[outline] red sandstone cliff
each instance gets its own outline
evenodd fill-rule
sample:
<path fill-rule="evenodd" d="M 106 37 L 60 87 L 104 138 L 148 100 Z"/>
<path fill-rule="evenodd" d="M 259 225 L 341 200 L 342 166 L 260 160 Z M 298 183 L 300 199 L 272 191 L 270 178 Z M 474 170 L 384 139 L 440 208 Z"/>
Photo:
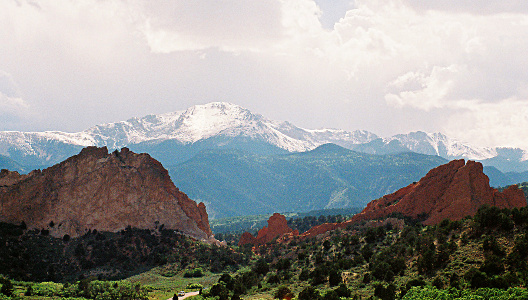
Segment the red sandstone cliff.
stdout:
<path fill-rule="evenodd" d="M 261 245 L 272 241 L 276 238 L 282 236 L 282 235 L 291 233 L 294 237 L 300 233 L 296 229 L 295 231 L 288 226 L 285 216 L 278 213 L 274 213 L 268 220 L 268 226 L 262 228 L 258 233 L 256 238 L 251 233 L 246 232 L 242 235 L 239 242 L 239 246 L 246 244 Z"/>
<path fill-rule="evenodd" d="M 483 167 L 481 163 L 472 161 L 455 160 L 429 171 L 427 175 L 419 181 L 381 198 L 370 202 L 364 210 L 347 221 L 344 225 L 360 221 L 384 217 L 395 212 L 415 218 L 419 215 L 426 215 L 427 219 L 423 223 L 427 225 L 437 224 L 444 219 L 459 220 L 467 216 L 474 215 L 480 206 L 485 205 L 507 208 L 522 207 L 526 206 L 526 200 L 522 191 L 515 186 L 510 187 L 501 193 L 489 186 L 489 179 L 483 172 Z"/>
<path fill-rule="evenodd" d="M 197 238 L 206 239 L 212 236 L 204 203 L 197 204 L 176 188 L 172 182 L 166 169 L 156 160 L 145 154 L 136 154 L 126 148 L 109 154 L 107 148 L 87 147 L 81 153 L 47 169 L 34 171 L 27 175 L 23 175 L 3 170 L 0 174 L 0 221 L 14 223 L 25 222 L 28 228 L 47 229 L 55 236 L 69 235 L 77 236 L 89 229 L 96 229 L 100 231 L 118 231 L 130 225 L 137 228 L 150 229 L 162 224 L 167 228 L 174 229 Z"/>

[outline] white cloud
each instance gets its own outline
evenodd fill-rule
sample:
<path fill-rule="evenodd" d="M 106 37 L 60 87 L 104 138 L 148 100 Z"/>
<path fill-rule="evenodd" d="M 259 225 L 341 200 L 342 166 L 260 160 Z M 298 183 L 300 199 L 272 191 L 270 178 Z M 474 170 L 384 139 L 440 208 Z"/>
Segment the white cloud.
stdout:
<path fill-rule="evenodd" d="M 461 140 L 470 141 L 476 145 L 486 146 L 493 145 L 516 147 L 523 149 L 528 149 L 528 99 L 520 99 L 513 98 L 509 99 L 505 99 L 495 103 L 479 103 L 478 105 L 468 106 L 465 110 L 455 113 L 450 117 L 448 123 L 443 127 L 446 133 Z"/>
<path fill-rule="evenodd" d="M 5 123 L 15 123 L 20 118 L 28 115 L 30 107 L 20 96 L 18 87 L 16 83 L 10 74 L 6 72 L 0 70 L 0 115 Z"/>
<path fill-rule="evenodd" d="M 528 3 L 523 0 L 505 0 L 501 1 L 491 0 L 481 0 L 477 1 L 471 0 L 437 0 L 433 1 L 411 0 L 405 0 L 405 2 L 414 7 L 421 10 L 436 10 L 460 13 L 492 14 L 503 13 L 511 13 L 528 12 Z"/>
<path fill-rule="evenodd" d="M 18 97 L 12 97 L 8 96 L 5 94 L 0 92 L 0 113 L 3 114 L 7 114 L 18 115 L 25 111 L 29 108 L 29 106 L 22 98 Z"/>
<path fill-rule="evenodd" d="M 185 108 L 193 104 L 219 100 L 235 102 L 273 118 L 286 119 L 305 127 L 342 127 L 346 129 L 368 129 L 384 136 L 404 131 L 452 129 L 449 115 L 492 116 L 502 131 L 516 123 L 509 121 L 512 111 L 493 108 L 508 104 L 522 105 L 528 97 L 528 13 L 525 2 L 514 0 L 477 2 L 446 0 L 429 2 L 411 0 L 355 1 L 340 0 L 338 5 L 349 11 L 331 11 L 332 18 L 325 19 L 333 2 L 329 0 L 277 0 L 187 1 L 107 0 L 60 1 L 44 0 L 27 1 L 0 1 L 0 69 L 9 73 L 17 84 L 18 94 L 8 95 L 4 88 L 3 105 L 16 107 L 20 99 L 43 117 L 26 119 L 26 128 L 38 129 L 81 130 L 98 123 Z M 496 130 L 484 140 L 484 127 L 468 123 L 468 133 L 477 141 L 494 145 L 504 140 Z M 329 20 L 339 20 L 332 27 Z"/>
<path fill-rule="evenodd" d="M 168 53 L 176 51 L 197 50 L 213 48 L 238 51 L 243 50 L 258 50 L 282 38 L 281 17 L 281 3 L 277 0 L 269 1 L 247 0 L 223 1 L 207 1 L 203 0 L 191 1 L 153 1 L 140 0 L 132 2 L 129 7 L 137 27 L 144 35 L 151 50 L 156 53 Z"/>
<path fill-rule="evenodd" d="M 443 108 L 451 104 L 445 98 L 453 88 L 454 80 L 460 67 L 453 65 L 447 67 L 433 67 L 431 74 L 427 76 L 422 73 L 410 72 L 400 76 L 395 80 L 389 84 L 389 87 L 393 87 L 400 91 L 396 93 L 390 93 L 384 96 L 388 104 L 400 107 L 407 105 L 428 111 L 434 108 Z"/>

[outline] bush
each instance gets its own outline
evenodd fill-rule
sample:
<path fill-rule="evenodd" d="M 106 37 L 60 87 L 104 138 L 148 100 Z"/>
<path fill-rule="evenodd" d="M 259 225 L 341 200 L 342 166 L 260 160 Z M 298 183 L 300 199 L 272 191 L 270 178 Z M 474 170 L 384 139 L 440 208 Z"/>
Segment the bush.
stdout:
<path fill-rule="evenodd" d="M 204 276 L 203 271 L 203 269 L 199 267 L 192 270 L 189 270 L 184 273 L 184 277 L 189 278 L 198 277 L 202 277 Z"/>
<path fill-rule="evenodd" d="M 335 290 L 335 291 L 339 297 L 343 297 L 347 298 L 351 296 L 351 292 L 344 283 L 341 283 Z"/>
<path fill-rule="evenodd" d="M 333 290 L 330 290 L 326 292 L 323 298 L 323 300 L 340 300 L 340 298 L 338 294 Z"/>
<path fill-rule="evenodd" d="M 270 275 L 269 276 L 267 280 L 268 283 L 272 284 L 276 284 L 281 282 L 280 277 L 275 273 L 274 273 Z"/>
<path fill-rule="evenodd" d="M 3 278 L 1 282 L 2 286 L 0 289 L 0 293 L 7 296 L 12 296 L 14 289 L 12 282 L 9 279 Z"/>
<path fill-rule="evenodd" d="M 503 257 L 505 256 L 505 252 L 502 248 L 498 243 L 493 235 L 491 235 L 485 237 L 483 243 L 483 250 L 487 252 L 490 252 L 495 255 L 499 257 Z"/>
<path fill-rule="evenodd" d="M 54 296 L 59 295 L 59 294 L 63 288 L 63 285 L 61 284 L 56 283 L 52 282 L 43 282 L 33 285 L 33 294 L 39 296 L 43 296 L 50 297 Z"/>
<path fill-rule="evenodd" d="M 406 295 L 406 293 L 414 287 L 426 286 L 426 282 L 420 277 L 418 277 L 407 282 L 405 286 L 401 288 L 401 293 L 402 295 Z"/>
<path fill-rule="evenodd" d="M 372 248 L 373 247 L 367 244 L 363 246 L 360 251 L 361 253 L 361 254 L 365 260 L 365 261 L 369 262 L 370 259 L 374 253 Z"/>
<path fill-rule="evenodd" d="M 374 285 L 375 289 L 374 291 L 374 295 L 382 299 L 383 300 L 392 300 L 395 298 L 396 292 L 396 287 L 392 284 L 388 284 L 385 288 L 381 283 L 377 283 L 375 284 Z"/>
<path fill-rule="evenodd" d="M 326 267 L 322 266 L 317 266 L 310 274 L 310 284 L 314 286 L 321 284 L 326 283 L 327 279 L 327 274 L 328 270 Z"/>
<path fill-rule="evenodd" d="M 436 276 L 432 282 L 432 286 L 433 286 L 438 289 L 443 289 L 444 287 L 444 282 L 442 278 L 438 276 L 437 277 Z"/>
<path fill-rule="evenodd" d="M 186 288 L 189 289 L 203 289 L 203 286 L 201 284 L 197 283 L 192 283 L 188 284 Z"/>
<path fill-rule="evenodd" d="M 488 275 L 498 275 L 503 273 L 504 271 L 503 260 L 498 257 L 494 255 L 492 255 L 487 257 L 484 263 L 479 269 L 480 271 L 484 272 Z"/>
<path fill-rule="evenodd" d="M 287 295 L 291 295 L 291 291 L 288 287 L 284 286 L 280 286 L 275 293 L 274 298 L 275 299 L 284 299 Z"/>
<path fill-rule="evenodd" d="M 329 274 L 329 284 L 331 287 L 336 286 L 342 282 L 342 278 L 341 273 L 335 270 L 331 270 Z"/>
<path fill-rule="evenodd" d="M 263 259 L 261 258 L 254 265 L 252 270 L 257 274 L 265 275 L 266 274 L 269 272 L 269 266 L 267 262 Z"/>
<path fill-rule="evenodd" d="M 307 286 L 300 292 L 298 296 L 298 300 L 321 300 L 321 296 L 317 290 L 312 286 Z"/>
<path fill-rule="evenodd" d="M 275 266 L 276 269 L 279 270 L 289 270 L 291 266 L 291 263 L 289 259 L 282 258 L 280 259 L 279 259 Z"/>
<path fill-rule="evenodd" d="M 456 289 L 442 290 L 434 288 L 418 287 L 414 287 L 401 299 L 406 300 L 419 300 L 423 299 L 440 300 L 446 300 L 450 299 L 463 300 L 490 299 L 512 300 L 523 299 L 528 299 L 528 291 L 523 288 L 510 288 L 506 290 L 487 288 L 482 288 L 475 290 L 463 290 L 461 291 Z"/>
<path fill-rule="evenodd" d="M 228 300 L 229 292 L 226 287 L 223 284 L 219 283 L 215 283 L 211 288 L 209 292 L 209 295 L 214 297 L 218 297 L 219 300 Z"/>

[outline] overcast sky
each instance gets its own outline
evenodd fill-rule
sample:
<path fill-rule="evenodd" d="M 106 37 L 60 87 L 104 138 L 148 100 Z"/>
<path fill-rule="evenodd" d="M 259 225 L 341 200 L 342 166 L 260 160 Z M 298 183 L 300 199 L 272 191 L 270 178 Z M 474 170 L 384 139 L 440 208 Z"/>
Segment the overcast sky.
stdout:
<path fill-rule="evenodd" d="M 528 0 L 437 0 L 433 1 L 411 0 L 242 0 L 210 1 L 90 0 L 1 0 L 0 5 L 0 130 L 41 131 L 45 130 L 80 131 L 97 124 L 125 120 L 132 117 L 185 109 L 193 105 L 216 101 L 226 101 L 238 104 L 272 119 L 289 121 L 304 128 L 332 127 L 349 130 L 364 129 L 383 136 L 418 130 L 439 132 L 479 146 L 514 146 L 528 149 Z"/>

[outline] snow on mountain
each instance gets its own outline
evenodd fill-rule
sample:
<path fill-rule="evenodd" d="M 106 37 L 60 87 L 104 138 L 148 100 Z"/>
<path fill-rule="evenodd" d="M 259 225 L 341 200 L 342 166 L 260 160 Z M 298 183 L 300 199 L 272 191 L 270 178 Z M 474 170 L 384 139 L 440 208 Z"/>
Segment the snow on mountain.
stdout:
<path fill-rule="evenodd" d="M 2 131 L 4 132 L 0 132 L 0 154 L 9 156 L 11 151 L 15 150 L 20 151 L 28 155 L 34 155 L 41 156 L 46 154 L 46 150 L 38 146 L 40 145 L 52 143 L 60 143 L 76 145 L 85 147 L 86 146 L 94 145 L 94 140 L 92 136 L 83 132 L 75 133 L 66 133 L 57 131 L 35 132 Z"/>
<path fill-rule="evenodd" d="M 485 160 L 497 156 L 497 150 L 493 148 L 475 147 L 469 145 L 448 137 L 441 133 L 429 133 L 419 131 L 406 134 L 400 134 L 384 139 L 385 144 L 395 140 L 399 141 L 405 147 L 414 152 L 432 155 L 437 155 L 448 159 L 461 158 L 476 160 Z"/>
<path fill-rule="evenodd" d="M 528 161 L 528 151 L 512 148 L 513 154 L 500 148 L 490 148 L 474 147 L 439 133 L 412 132 L 407 134 L 400 134 L 387 138 L 381 138 L 370 132 L 362 130 L 348 131 L 337 129 L 306 129 L 298 127 L 286 121 L 271 120 L 237 105 L 224 102 L 213 102 L 207 104 L 194 106 L 186 110 L 134 118 L 124 121 L 99 125 L 77 133 L 68 133 L 56 131 L 40 132 L 22 132 L 10 131 L 0 132 L 0 154 L 16 159 L 26 160 L 30 156 L 30 163 L 35 165 L 58 162 L 78 152 L 79 148 L 92 145 L 99 146 L 106 146 L 110 149 L 117 149 L 130 145 L 151 141 L 175 140 L 184 145 L 214 137 L 247 138 L 275 146 L 291 152 L 301 152 L 311 150 L 323 144 L 333 143 L 349 149 L 374 141 L 379 142 L 370 144 L 370 151 L 377 153 L 375 148 L 399 142 L 401 147 L 387 147 L 393 151 L 402 151 L 406 148 L 417 153 L 442 156 L 447 159 L 462 158 L 477 160 L 485 160 L 499 157 L 507 161 Z"/>
<path fill-rule="evenodd" d="M 153 140 L 165 140 L 170 139 L 177 140 L 183 143 L 192 143 L 215 136 L 224 136 L 231 137 L 242 136 L 264 141 L 291 152 L 307 151 L 325 143 L 339 141 L 349 141 L 355 143 L 367 142 L 376 136 L 365 131 L 349 132 L 334 129 L 308 130 L 297 127 L 290 123 L 270 120 L 258 114 L 254 114 L 249 110 L 234 104 L 222 102 L 214 102 L 206 104 L 194 106 L 184 111 L 158 115 L 151 115 L 141 118 L 133 118 L 126 121 L 95 126 L 84 132 L 92 136 L 98 146 L 106 145 L 111 148 L 119 148 L 130 144 Z"/>
<path fill-rule="evenodd" d="M 176 140 L 186 144 L 216 136 L 234 137 L 241 136 L 263 141 L 291 152 L 300 152 L 310 150 L 322 144 L 331 142 L 342 144 L 350 143 L 354 144 L 367 142 L 378 137 L 373 134 L 365 131 L 348 132 L 343 130 L 331 129 L 310 130 L 299 128 L 288 122 L 282 122 L 267 119 L 240 106 L 223 102 L 214 102 L 206 104 L 194 106 L 184 111 L 180 111 L 131 119 L 124 121 L 99 125 L 77 133 L 51 132 L 0 132 L 0 154 L 9 155 L 13 148 L 28 155 L 33 155 L 41 157 L 46 156 L 43 142 L 55 141 L 59 143 L 80 146 L 106 146 L 111 149 L 116 149 L 129 145 L 154 140 Z"/>

